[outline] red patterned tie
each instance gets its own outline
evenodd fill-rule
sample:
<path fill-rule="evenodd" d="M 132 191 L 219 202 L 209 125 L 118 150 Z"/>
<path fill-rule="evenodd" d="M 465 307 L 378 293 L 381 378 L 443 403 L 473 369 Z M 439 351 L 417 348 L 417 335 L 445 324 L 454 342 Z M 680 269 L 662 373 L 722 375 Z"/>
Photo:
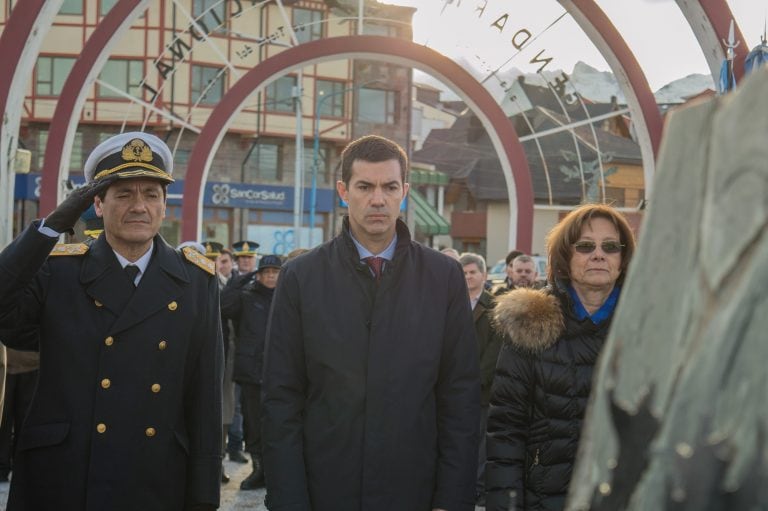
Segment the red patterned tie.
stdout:
<path fill-rule="evenodd" d="M 373 272 L 375 278 L 377 282 L 380 280 L 382 269 L 383 264 L 385 260 L 383 257 L 378 257 L 370 256 L 363 259 Z"/>

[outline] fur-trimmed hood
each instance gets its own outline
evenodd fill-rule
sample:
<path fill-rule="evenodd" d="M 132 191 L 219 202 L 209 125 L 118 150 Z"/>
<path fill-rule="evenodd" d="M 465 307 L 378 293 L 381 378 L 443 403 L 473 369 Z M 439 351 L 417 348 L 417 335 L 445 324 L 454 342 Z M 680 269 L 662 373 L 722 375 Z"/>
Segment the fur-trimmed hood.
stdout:
<path fill-rule="evenodd" d="M 506 334 L 505 341 L 532 352 L 541 352 L 554 344 L 564 330 L 564 320 L 560 302 L 556 296 L 544 290 L 538 290 L 526 288 L 520 288 L 496 298 L 497 305 L 494 310 L 494 320 L 497 328 Z"/>

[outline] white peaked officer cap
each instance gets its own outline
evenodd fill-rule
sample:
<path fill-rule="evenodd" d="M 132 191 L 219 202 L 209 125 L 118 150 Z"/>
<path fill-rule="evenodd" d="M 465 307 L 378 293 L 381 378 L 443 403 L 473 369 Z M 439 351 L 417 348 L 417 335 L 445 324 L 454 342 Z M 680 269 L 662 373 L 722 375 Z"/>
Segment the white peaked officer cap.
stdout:
<path fill-rule="evenodd" d="M 90 154 L 84 166 L 84 173 L 86 182 L 96 181 L 111 176 L 116 176 L 121 179 L 136 178 L 148 178 L 155 179 L 168 183 L 175 182 L 172 177 L 173 163 L 171 151 L 161 139 L 154 135 L 142 132 L 126 132 L 111 137 L 98 145 Z"/>
<path fill-rule="evenodd" d="M 184 241 L 177 246 L 177 250 L 181 250 L 186 247 L 190 247 L 194 249 L 202 255 L 206 255 L 206 248 L 200 243 L 196 241 Z"/>

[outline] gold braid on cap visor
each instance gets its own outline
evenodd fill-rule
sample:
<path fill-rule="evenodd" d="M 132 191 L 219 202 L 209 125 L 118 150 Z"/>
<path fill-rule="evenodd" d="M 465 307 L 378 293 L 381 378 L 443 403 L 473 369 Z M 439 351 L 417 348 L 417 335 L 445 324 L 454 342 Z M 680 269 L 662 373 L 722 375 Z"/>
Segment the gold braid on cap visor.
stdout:
<path fill-rule="evenodd" d="M 170 182 L 174 182 L 175 181 L 168 173 L 153 165 L 137 162 L 130 162 L 108 169 L 103 170 L 96 174 L 93 179 L 95 181 L 102 178 L 125 169 L 140 167 L 142 168 L 133 171 L 121 173 L 120 177 L 147 177 L 158 178 Z"/>

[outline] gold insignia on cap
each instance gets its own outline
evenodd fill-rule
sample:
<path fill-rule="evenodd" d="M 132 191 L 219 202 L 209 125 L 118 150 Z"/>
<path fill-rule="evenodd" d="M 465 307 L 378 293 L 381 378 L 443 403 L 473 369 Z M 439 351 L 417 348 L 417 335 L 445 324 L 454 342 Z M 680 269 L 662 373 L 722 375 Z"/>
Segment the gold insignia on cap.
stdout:
<path fill-rule="evenodd" d="M 123 147 L 121 156 L 124 161 L 136 161 L 151 162 L 153 157 L 151 148 L 145 144 L 143 140 L 136 138 L 131 141 Z"/>
<path fill-rule="evenodd" d="M 243 243 L 242 250 L 243 252 L 247 252 L 251 249 L 246 241 L 245 243 Z"/>

